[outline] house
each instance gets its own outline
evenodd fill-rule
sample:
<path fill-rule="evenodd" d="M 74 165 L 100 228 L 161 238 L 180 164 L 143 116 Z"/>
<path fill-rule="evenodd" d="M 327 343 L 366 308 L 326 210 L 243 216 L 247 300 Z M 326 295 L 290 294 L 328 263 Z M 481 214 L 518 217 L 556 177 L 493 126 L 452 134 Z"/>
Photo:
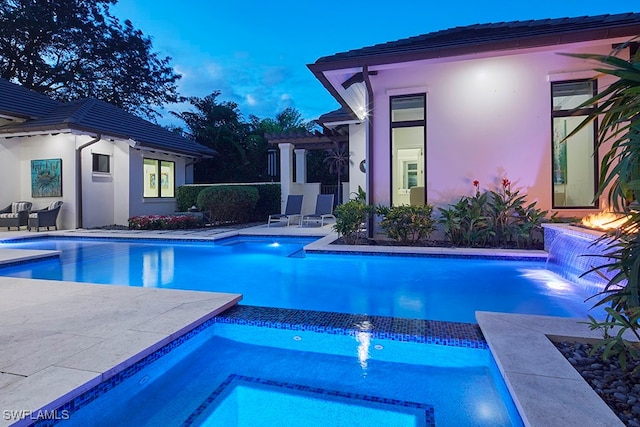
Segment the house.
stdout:
<path fill-rule="evenodd" d="M 57 200 L 64 202 L 57 224 L 63 229 L 86 228 L 114 224 L 126 224 L 130 216 L 173 213 L 176 208 L 175 187 L 192 182 L 193 166 L 199 159 L 216 155 L 215 151 L 107 103 L 94 99 L 86 99 L 65 103 L 59 102 L 0 78 L 0 180 L 3 184 L 0 194 L 0 205 L 20 200 L 31 201 L 34 209 L 42 208 Z"/>
<path fill-rule="evenodd" d="M 359 186 L 365 189 L 369 203 L 389 205 L 428 203 L 441 206 L 455 202 L 462 196 L 476 193 L 472 182 L 479 181 L 480 189 L 497 189 L 504 178 L 510 180 L 513 190 L 519 189 L 540 207 L 567 216 L 581 216 L 606 207 L 605 198 L 594 200 L 602 151 L 594 156 L 596 123 L 584 129 L 565 143 L 560 142 L 584 117 L 586 110 L 574 110 L 582 102 L 608 85 L 612 80 L 593 70 L 595 63 L 562 54 L 589 53 L 608 54 L 640 33 L 640 12 L 613 15 L 509 22 L 458 27 L 322 57 L 308 67 L 343 108 L 320 117 L 319 122 L 328 132 L 324 137 L 347 134 L 351 158 L 349 187 L 344 193 L 354 193 Z M 280 145 L 283 189 L 296 186 L 304 176 L 292 178 L 289 152 L 303 151 L 309 142 L 296 136 L 275 138 L 270 141 Z M 626 44 L 618 54 L 627 60 L 636 51 L 638 43 Z"/>

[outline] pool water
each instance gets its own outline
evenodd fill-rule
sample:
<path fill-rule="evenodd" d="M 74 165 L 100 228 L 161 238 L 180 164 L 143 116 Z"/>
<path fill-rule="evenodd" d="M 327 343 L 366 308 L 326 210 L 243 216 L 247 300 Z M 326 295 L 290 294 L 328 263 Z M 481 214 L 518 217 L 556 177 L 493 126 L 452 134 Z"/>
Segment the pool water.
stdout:
<path fill-rule="evenodd" d="M 123 426 L 209 425 L 214 426 L 366 426 L 376 425 L 385 426 L 521 426 L 522 422 L 487 349 L 434 345 L 374 338 L 365 331 L 349 335 L 320 333 L 310 330 L 289 330 L 232 324 L 216 323 L 159 359 L 143 368 L 98 398 L 80 408 L 64 425 Z"/>
<path fill-rule="evenodd" d="M 0 244 L 0 247 L 61 250 L 61 258 L 0 268 L 0 275 L 18 277 L 135 286 L 226 292 L 243 294 L 243 304 L 262 306 L 338 312 L 475 323 L 475 310 L 585 318 L 587 314 L 598 315 L 589 311 L 593 303 L 584 301 L 591 296 L 586 290 L 546 270 L 544 261 L 526 261 L 369 255 L 306 253 L 301 249 L 313 239 L 295 238 L 227 238 L 220 242 L 187 242 L 50 238 Z"/>

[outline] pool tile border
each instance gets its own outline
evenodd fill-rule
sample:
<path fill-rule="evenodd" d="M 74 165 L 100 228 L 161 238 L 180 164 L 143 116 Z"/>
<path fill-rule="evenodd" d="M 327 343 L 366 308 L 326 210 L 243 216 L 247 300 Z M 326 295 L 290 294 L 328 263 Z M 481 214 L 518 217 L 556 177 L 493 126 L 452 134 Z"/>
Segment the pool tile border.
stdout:
<path fill-rule="evenodd" d="M 279 329 L 309 331 L 339 335 L 351 335 L 363 330 L 370 332 L 373 337 L 398 341 L 482 349 L 489 348 L 478 325 L 465 323 L 447 322 L 377 316 L 355 315 L 338 313 L 240 305 L 236 305 L 203 323 L 125 369 L 66 403 L 50 410 L 49 413 L 72 414 L 137 373 L 147 366 L 186 342 L 209 327 L 217 323 L 257 326 Z M 39 427 L 55 426 L 58 420 L 45 419 L 34 421 L 30 426 Z"/>
<path fill-rule="evenodd" d="M 216 323 L 236 324 L 290 330 L 308 331 L 338 335 L 352 335 L 361 331 L 367 331 L 375 338 L 397 341 L 410 342 L 481 349 L 489 349 L 478 324 L 388 317 L 305 310 L 301 310 L 241 305 L 237 305 L 222 313 L 215 318 Z"/>
<path fill-rule="evenodd" d="M 289 392 L 293 390 L 308 395 L 316 395 L 345 403 L 345 400 L 360 401 L 364 403 L 385 405 L 413 409 L 422 412 L 424 416 L 419 425 L 426 427 L 435 427 L 434 406 L 421 403 L 361 394 L 340 391 L 302 385 L 235 374 L 230 374 L 199 406 L 187 419 L 182 425 L 182 427 L 191 427 L 198 424 L 194 424 L 201 415 L 234 383 L 242 382 L 266 386 L 282 388 Z"/>

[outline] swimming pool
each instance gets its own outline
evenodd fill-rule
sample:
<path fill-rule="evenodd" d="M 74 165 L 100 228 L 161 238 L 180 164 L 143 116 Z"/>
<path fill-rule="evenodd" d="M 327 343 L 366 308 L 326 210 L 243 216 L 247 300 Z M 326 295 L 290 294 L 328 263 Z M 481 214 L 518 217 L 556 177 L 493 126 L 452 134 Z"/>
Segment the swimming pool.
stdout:
<path fill-rule="evenodd" d="M 406 327 L 419 325 L 422 321 L 409 321 L 404 325 L 395 325 L 383 334 L 376 332 L 378 319 L 371 318 L 371 325 L 350 315 L 335 316 L 331 313 L 306 313 L 291 309 L 285 313 L 288 323 L 273 318 L 284 313 L 274 309 L 240 306 L 226 312 L 199 328 L 199 333 L 176 346 L 160 358 L 149 357 L 150 361 L 133 366 L 123 375 L 86 393 L 57 411 L 71 411 L 71 418 L 63 425 L 78 426 L 146 425 L 287 426 L 368 426 L 372 425 L 397 426 L 521 426 L 522 422 L 481 336 L 473 332 L 477 325 L 458 325 L 450 332 L 468 334 L 468 339 L 454 341 L 444 338 L 446 346 L 420 342 L 431 338 L 419 333 L 406 334 Z M 340 322 L 357 327 L 342 328 L 335 326 Z M 261 326 L 250 326 L 257 321 Z"/>
<path fill-rule="evenodd" d="M 276 307 L 462 322 L 475 322 L 475 310 L 585 318 L 592 304 L 584 301 L 592 295 L 582 288 L 546 270 L 543 261 L 519 261 L 495 259 L 323 254 L 319 253 L 305 254 L 301 247 L 313 240 L 308 238 L 237 237 L 215 242 L 192 242 L 53 238 L 25 240 L 0 244 L 0 247 L 61 250 L 61 258 L 0 268 L 0 275 L 7 276 L 148 287 L 214 291 L 243 294 L 242 304 L 270 307 Z"/>

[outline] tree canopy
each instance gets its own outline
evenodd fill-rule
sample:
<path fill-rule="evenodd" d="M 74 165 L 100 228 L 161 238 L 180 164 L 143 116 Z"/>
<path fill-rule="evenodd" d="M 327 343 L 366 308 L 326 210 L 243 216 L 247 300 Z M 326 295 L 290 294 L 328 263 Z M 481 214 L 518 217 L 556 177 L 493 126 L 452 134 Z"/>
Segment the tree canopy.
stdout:
<path fill-rule="evenodd" d="M 17 83 L 53 98 L 65 101 L 91 97 L 110 103 L 132 113 L 152 119 L 158 115 L 156 108 L 164 104 L 177 102 L 181 99 L 177 91 L 176 83 L 180 77 L 169 64 L 171 58 L 159 56 L 153 49 L 151 39 L 135 28 L 128 19 L 122 23 L 109 13 L 109 7 L 118 0 L 3 0 L 0 4 L 0 77 Z"/>
<path fill-rule="evenodd" d="M 196 141 L 219 152 L 215 158 L 202 161 L 195 165 L 195 182 L 252 182 L 268 180 L 267 166 L 268 141 L 264 138 L 265 133 L 277 133 L 295 130 L 310 130 L 315 126 L 313 122 L 304 121 L 299 111 L 290 107 L 277 114 L 275 118 L 261 119 L 251 114 L 249 121 L 245 121 L 235 102 L 217 101 L 221 91 L 215 91 L 204 98 L 192 97 L 187 100 L 193 108 L 189 111 L 171 113 L 185 123 L 188 135 Z"/>

